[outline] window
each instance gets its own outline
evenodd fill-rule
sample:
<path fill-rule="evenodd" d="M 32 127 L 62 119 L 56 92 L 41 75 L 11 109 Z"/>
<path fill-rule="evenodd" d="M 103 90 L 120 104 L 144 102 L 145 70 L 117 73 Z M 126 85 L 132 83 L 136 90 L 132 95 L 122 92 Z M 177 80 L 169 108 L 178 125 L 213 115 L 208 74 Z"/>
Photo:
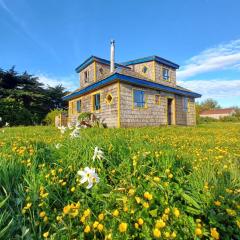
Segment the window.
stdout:
<path fill-rule="evenodd" d="M 169 69 L 163 68 L 163 79 L 165 80 L 169 80 Z"/>
<path fill-rule="evenodd" d="M 133 95 L 134 107 L 142 108 L 145 107 L 145 100 L 144 91 L 140 90 L 133 90 Z"/>
<path fill-rule="evenodd" d="M 185 97 L 183 99 L 183 111 L 186 112 L 188 111 L 188 99 L 189 98 Z"/>
<path fill-rule="evenodd" d="M 148 69 L 145 65 L 142 69 L 142 72 L 145 73 L 146 73 Z"/>
<path fill-rule="evenodd" d="M 96 110 L 94 111 L 99 110 L 101 109 L 100 100 L 100 93 L 96 93 L 98 94 L 93 95 L 93 110 Z"/>
<path fill-rule="evenodd" d="M 104 73 L 103 68 L 100 68 L 99 70 L 100 74 L 103 74 Z"/>
<path fill-rule="evenodd" d="M 81 111 L 81 100 L 78 100 L 77 103 L 76 107 L 77 105 L 77 112 L 80 113 Z"/>
<path fill-rule="evenodd" d="M 155 95 L 155 103 L 156 105 L 160 105 L 160 95 Z"/>
<path fill-rule="evenodd" d="M 89 71 L 88 70 L 84 72 L 84 79 L 85 83 L 89 81 Z"/>
<path fill-rule="evenodd" d="M 107 94 L 106 98 L 106 102 L 107 104 L 111 104 L 111 103 L 113 99 L 113 98 L 111 94 Z"/>

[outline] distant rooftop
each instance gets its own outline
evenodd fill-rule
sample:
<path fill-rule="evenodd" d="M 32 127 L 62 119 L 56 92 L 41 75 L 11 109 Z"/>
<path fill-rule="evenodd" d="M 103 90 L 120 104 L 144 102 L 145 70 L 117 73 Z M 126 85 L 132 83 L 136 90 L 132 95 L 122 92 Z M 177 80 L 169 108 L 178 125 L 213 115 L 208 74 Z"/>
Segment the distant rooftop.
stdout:
<path fill-rule="evenodd" d="M 122 65 L 123 65 L 127 66 L 136 64 L 141 63 L 152 61 L 155 61 L 165 65 L 171 67 L 175 69 L 178 69 L 179 67 L 179 65 L 168 60 L 154 55 L 155 56 L 143 57 L 145 58 L 140 58 L 133 60 L 122 63 Z"/>
<path fill-rule="evenodd" d="M 200 113 L 200 115 L 204 115 L 217 114 L 229 114 L 233 112 L 234 111 L 236 110 L 233 108 L 226 108 L 224 109 L 216 109 L 206 110 Z"/>

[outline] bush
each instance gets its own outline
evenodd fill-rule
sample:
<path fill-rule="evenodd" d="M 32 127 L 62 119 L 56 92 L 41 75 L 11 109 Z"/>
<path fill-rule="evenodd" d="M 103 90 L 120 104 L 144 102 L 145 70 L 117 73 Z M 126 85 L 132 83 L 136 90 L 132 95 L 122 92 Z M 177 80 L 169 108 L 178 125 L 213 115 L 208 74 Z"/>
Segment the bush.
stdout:
<path fill-rule="evenodd" d="M 33 115 L 30 111 L 25 108 L 24 107 L 22 102 L 19 102 L 12 98 L 5 98 L 1 100 L 0 101 L 0 115 L 2 119 L 1 123 L 0 121 L 0 126 L 3 126 L 7 121 L 11 126 L 24 125 L 29 125 L 33 124 Z"/>
<path fill-rule="evenodd" d="M 43 123 L 47 125 L 51 125 L 54 126 L 55 124 L 55 117 L 62 113 L 67 112 L 61 109 L 55 109 L 51 111 L 46 115 L 46 116 L 43 121 Z"/>
<path fill-rule="evenodd" d="M 197 119 L 197 124 L 201 124 L 214 122 L 218 122 L 220 120 L 209 117 L 202 117 L 198 116 Z"/>

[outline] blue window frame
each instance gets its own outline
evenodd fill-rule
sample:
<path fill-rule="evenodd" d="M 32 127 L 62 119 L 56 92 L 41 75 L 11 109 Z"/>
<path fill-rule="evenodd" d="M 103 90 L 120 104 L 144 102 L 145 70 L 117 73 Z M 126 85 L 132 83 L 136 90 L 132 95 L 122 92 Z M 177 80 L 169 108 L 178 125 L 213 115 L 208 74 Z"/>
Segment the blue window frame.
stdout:
<path fill-rule="evenodd" d="M 100 98 L 100 93 L 93 95 L 93 109 L 96 110 L 100 110 L 101 109 Z"/>
<path fill-rule="evenodd" d="M 163 79 L 165 80 L 169 80 L 169 69 L 165 68 L 163 68 Z"/>
<path fill-rule="evenodd" d="M 81 111 L 81 100 L 78 100 L 77 102 L 76 109 L 77 107 L 77 112 L 80 113 Z"/>
<path fill-rule="evenodd" d="M 133 90 L 133 96 L 134 94 L 133 98 L 134 102 L 134 107 L 142 108 L 145 107 L 145 98 L 144 91 L 140 90 Z"/>
<path fill-rule="evenodd" d="M 185 97 L 183 99 L 183 111 L 186 112 L 188 111 L 188 99 L 189 98 Z"/>

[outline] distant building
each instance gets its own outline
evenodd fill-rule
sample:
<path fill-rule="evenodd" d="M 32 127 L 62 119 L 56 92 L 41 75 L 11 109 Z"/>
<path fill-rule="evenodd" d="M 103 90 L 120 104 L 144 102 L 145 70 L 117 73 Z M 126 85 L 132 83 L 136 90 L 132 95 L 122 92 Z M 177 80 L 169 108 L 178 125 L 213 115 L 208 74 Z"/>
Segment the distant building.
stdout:
<path fill-rule="evenodd" d="M 219 119 L 227 116 L 231 116 L 236 113 L 235 109 L 233 108 L 228 108 L 224 109 L 218 109 L 206 110 L 200 113 L 200 116 L 203 117 L 208 117 L 216 119 Z"/>
<path fill-rule="evenodd" d="M 108 127 L 126 127 L 147 126 L 170 125 L 196 125 L 195 98 L 201 97 L 201 95 L 184 88 L 177 85 L 176 80 L 176 70 L 180 66 L 170 61 L 157 56 L 146 57 L 130 61 L 120 64 L 115 63 L 114 54 L 114 41 L 111 44 L 111 61 L 93 56 L 89 58 L 76 68 L 76 72 L 80 75 L 80 88 L 79 88 L 65 96 L 64 100 L 68 101 L 69 106 L 68 111 L 68 123 L 75 123 L 78 115 L 83 112 L 91 112 L 104 121 Z"/>

